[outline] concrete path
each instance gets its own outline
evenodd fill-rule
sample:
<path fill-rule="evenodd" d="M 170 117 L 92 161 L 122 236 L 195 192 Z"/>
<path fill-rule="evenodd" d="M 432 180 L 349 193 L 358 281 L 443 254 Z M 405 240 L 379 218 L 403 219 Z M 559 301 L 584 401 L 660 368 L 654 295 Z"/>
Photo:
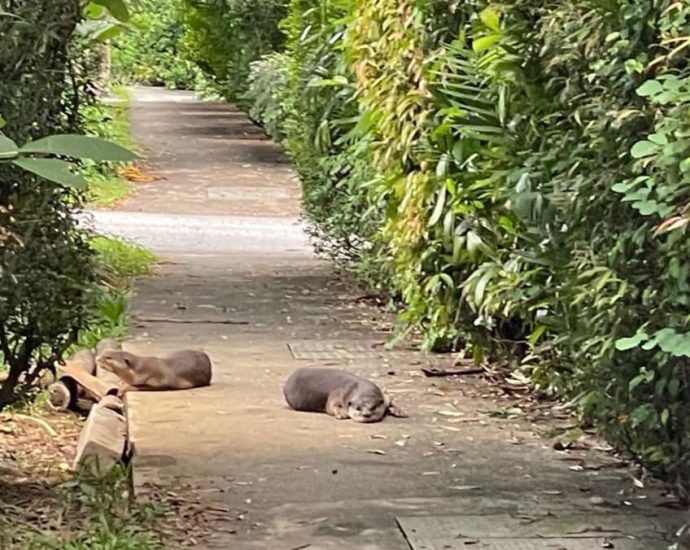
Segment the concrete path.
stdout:
<path fill-rule="evenodd" d="M 593 450 L 557 452 L 542 434 L 568 422 L 549 406 L 539 415 L 518 411 L 483 380 L 425 378 L 420 367 L 448 364 L 448 357 L 429 357 L 413 352 L 386 352 L 381 345 L 390 334 L 390 320 L 313 256 L 297 219 L 299 188 L 282 153 L 241 115 L 226 105 L 196 101 L 190 94 L 161 90 L 137 89 L 132 112 L 135 137 L 147 153 L 152 170 L 166 179 L 138 186 L 136 194 L 118 212 L 94 212 L 97 227 L 143 242 L 166 260 L 155 276 L 140 282 L 132 308 L 135 328 L 124 348 L 143 354 L 160 354 L 180 347 L 204 348 L 214 360 L 214 382 L 210 388 L 181 392 L 129 394 L 130 431 L 136 445 L 135 484 L 139 491 L 148 483 L 183 483 L 230 510 L 230 522 L 206 543 L 205 548 L 260 549 L 344 549 L 403 550 L 409 547 L 395 519 L 404 516 L 446 516 L 444 532 L 435 534 L 442 543 L 412 541 L 416 548 L 496 548 L 513 548 L 510 536 L 497 546 L 459 537 L 463 528 L 490 539 L 493 524 L 504 535 L 509 521 L 517 522 L 516 532 L 551 513 L 564 533 L 573 514 L 586 512 L 595 538 L 598 516 L 612 520 L 622 541 L 627 534 L 645 538 L 642 548 L 666 548 L 663 531 L 677 526 L 680 520 L 665 509 L 652 506 L 662 496 L 657 487 L 636 488 L 627 469 L 616 467 L 616 458 Z M 302 365 L 339 366 L 372 378 L 385 386 L 411 417 L 367 425 L 290 411 L 284 404 L 281 387 L 289 372 Z M 588 546 L 556 546 L 566 548 L 610 547 L 602 537 Z M 514 548 L 546 548 L 538 542 Z M 424 537 L 422 525 L 415 536 Z"/>

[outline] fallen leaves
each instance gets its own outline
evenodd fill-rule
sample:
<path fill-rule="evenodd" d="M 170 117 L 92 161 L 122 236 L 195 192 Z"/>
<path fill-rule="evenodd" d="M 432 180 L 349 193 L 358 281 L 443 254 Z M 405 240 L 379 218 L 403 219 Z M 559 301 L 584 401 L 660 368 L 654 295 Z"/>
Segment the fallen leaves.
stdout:
<path fill-rule="evenodd" d="M 382 455 L 386 455 L 387 454 L 385 451 L 378 449 L 372 449 L 365 451 L 370 454 Z"/>
<path fill-rule="evenodd" d="M 129 165 L 124 167 L 117 167 L 116 172 L 118 176 L 123 177 L 132 182 L 150 182 L 162 179 L 162 177 L 160 176 L 143 172 L 142 168 L 136 165 Z"/>
<path fill-rule="evenodd" d="M 63 466 L 71 463 L 74 457 L 77 441 L 83 420 L 76 414 L 60 414 L 48 412 L 30 414 L 4 413 L 0 415 L 0 468 L 18 471 L 21 478 L 30 479 L 39 483 L 62 480 L 66 471 Z"/>

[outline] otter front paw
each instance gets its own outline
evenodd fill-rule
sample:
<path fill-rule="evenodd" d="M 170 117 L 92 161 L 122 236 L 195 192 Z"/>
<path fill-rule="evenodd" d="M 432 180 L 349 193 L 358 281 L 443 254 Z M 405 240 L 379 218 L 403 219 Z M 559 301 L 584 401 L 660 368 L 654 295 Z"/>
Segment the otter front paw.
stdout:
<path fill-rule="evenodd" d="M 339 420 L 348 419 L 349 417 L 347 409 L 341 403 L 333 402 L 329 402 L 326 408 L 326 412 L 330 415 Z"/>

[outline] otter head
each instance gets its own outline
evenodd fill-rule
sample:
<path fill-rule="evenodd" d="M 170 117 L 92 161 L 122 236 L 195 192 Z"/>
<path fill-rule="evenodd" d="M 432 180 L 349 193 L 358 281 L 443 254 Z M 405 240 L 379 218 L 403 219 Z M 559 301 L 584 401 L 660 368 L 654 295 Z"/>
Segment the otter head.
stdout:
<path fill-rule="evenodd" d="M 381 420 L 385 415 L 389 405 L 389 399 L 376 388 L 371 388 L 364 392 L 355 394 L 347 404 L 348 408 L 348 415 L 353 421 L 365 423 L 377 422 Z"/>
<path fill-rule="evenodd" d="M 97 357 L 97 367 L 106 371 L 114 374 L 127 383 L 132 383 L 134 376 L 134 370 L 136 365 L 135 356 L 126 352 L 111 350 L 107 350 Z"/>

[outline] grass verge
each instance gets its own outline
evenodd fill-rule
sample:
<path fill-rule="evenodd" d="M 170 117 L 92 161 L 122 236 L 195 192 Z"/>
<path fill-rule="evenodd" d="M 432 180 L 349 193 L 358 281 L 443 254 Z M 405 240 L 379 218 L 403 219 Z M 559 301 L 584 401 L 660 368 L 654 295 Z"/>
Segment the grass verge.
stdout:
<path fill-rule="evenodd" d="M 107 102 L 100 101 L 82 108 L 85 130 L 88 135 L 94 135 L 112 141 L 130 149 L 137 150 L 131 135 L 131 129 L 129 119 L 129 110 L 131 98 L 130 92 L 125 87 L 117 87 L 112 89 L 112 94 L 116 97 L 114 102 Z M 86 194 L 87 201 L 92 205 L 102 207 L 113 206 L 127 197 L 131 191 L 131 185 L 129 181 L 118 173 L 116 165 L 109 163 L 99 163 L 83 161 L 82 173 L 89 183 L 89 187 Z"/>
<path fill-rule="evenodd" d="M 101 275 L 101 284 L 94 289 L 93 302 L 93 316 L 88 328 L 80 333 L 78 346 L 94 349 L 98 342 L 106 337 L 120 340 L 125 336 L 127 327 L 127 308 L 131 293 L 130 289 L 133 278 L 151 273 L 156 262 L 156 257 L 143 247 L 114 237 L 95 236 L 90 243 L 96 254 L 96 262 Z"/>
<path fill-rule="evenodd" d="M 0 547 L 9 550 L 85 550 L 89 549 L 110 550 L 153 550 L 165 547 L 158 532 L 158 523 L 163 516 L 164 507 L 137 503 L 130 499 L 129 476 L 125 466 L 117 466 L 102 474 L 95 474 L 86 470 L 79 471 L 72 477 L 63 481 L 46 478 L 33 480 L 29 483 L 14 483 L 8 479 L 0 483 L 3 494 L 0 504 Z"/>

